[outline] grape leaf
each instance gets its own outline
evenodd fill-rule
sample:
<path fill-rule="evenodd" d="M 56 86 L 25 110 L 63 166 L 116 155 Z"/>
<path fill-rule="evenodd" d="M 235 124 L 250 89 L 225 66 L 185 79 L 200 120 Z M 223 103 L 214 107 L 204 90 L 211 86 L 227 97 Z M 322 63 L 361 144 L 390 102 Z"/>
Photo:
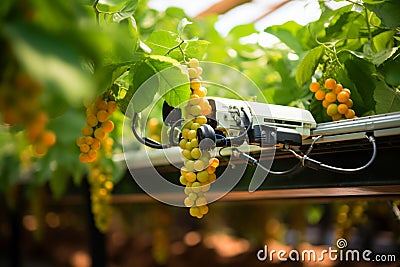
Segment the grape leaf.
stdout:
<path fill-rule="evenodd" d="M 180 42 L 179 38 L 178 38 L 177 34 L 174 33 L 169 31 L 161 30 L 157 30 L 159 31 L 154 31 L 145 42 L 151 49 L 153 54 L 160 55 L 164 55 L 173 47 L 179 44 Z"/>
<path fill-rule="evenodd" d="M 400 5 L 398 0 L 385 0 L 378 4 L 374 1 L 373 5 L 370 0 L 369 2 L 371 3 L 364 3 L 365 7 L 372 11 L 381 19 L 383 24 L 393 29 L 394 29 L 399 26 L 400 26 Z"/>
<path fill-rule="evenodd" d="M 153 55 L 148 58 L 148 62 L 156 72 L 156 73 L 159 78 L 159 88 L 158 92 L 165 100 L 169 105 L 175 107 L 184 102 L 188 100 L 190 96 L 190 87 L 189 78 L 187 74 L 183 70 L 181 66 L 178 61 L 169 57 L 163 56 L 157 56 Z"/>
<path fill-rule="evenodd" d="M 393 38 L 395 33 L 396 32 L 392 30 L 388 30 L 378 34 L 373 37 L 373 42 L 374 46 L 377 51 L 380 51 L 387 48 L 392 48 L 394 39 Z"/>
<path fill-rule="evenodd" d="M 339 69 L 338 74 L 338 78 L 343 85 L 351 90 L 351 97 L 354 102 L 354 108 L 356 112 L 360 115 L 371 110 L 374 110 L 375 106 L 375 102 L 373 96 L 375 88 L 375 82 L 376 80 L 371 74 L 376 72 L 375 66 L 368 61 L 351 55 L 348 59 L 343 62 L 344 67 L 345 65 L 345 70 Z"/>
<path fill-rule="evenodd" d="M 392 86 L 396 87 L 400 85 L 400 75 L 399 77 L 400 69 L 400 60 L 396 59 L 398 60 L 394 60 L 386 61 L 379 69 L 380 73 L 382 73 L 384 77 L 386 83 L 387 83 Z"/>
<path fill-rule="evenodd" d="M 125 4 L 118 12 L 114 13 L 112 17 L 114 22 L 119 22 L 132 16 L 135 11 L 138 4 L 138 0 L 130 0 L 125 3 Z"/>
<path fill-rule="evenodd" d="M 231 39 L 232 41 L 236 41 L 238 42 L 241 37 L 244 37 L 256 32 L 256 31 L 255 27 L 253 23 L 248 23 L 250 24 L 245 24 L 236 26 L 229 31 L 227 38 Z"/>
<path fill-rule="evenodd" d="M 267 27 L 264 31 L 273 35 L 277 37 L 278 38 L 289 47 L 294 50 L 297 54 L 301 54 L 304 51 L 301 43 L 299 39 L 298 38 L 298 33 L 305 27 L 293 21 L 289 21 L 281 25 L 276 25 L 269 27 Z"/>
<path fill-rule="evenodd" d="M 377 114 L 382 114 L 391 112 L 400 111 L 400 91 L 397 89 L 389 87 L 384 81 L 378 81 L 376 84 L 376 88 L 373 96 L 376 102 L 376 104 L 375 109 Z"/>
<path fill-rule="evenodd" d="M 205 55 L 209 42 L 205 40 L 188 40 L 187 42 L 186 40 L 186 45 L 184 49 L 184 51 L 187 57 L 192 58 L 196 58 L 200 59 Z"/>
<path fill-rule="evenodd" d="M 309 51 L 304 57 L 301 61 L 296 71 L 296 81 L 299 86 L 303 86 L 306 82 L 311 80 L 312 76 L 313 75 L 324 52 L 324 48 L 322 45 L 314 48 Z"/>
<path fill-rule="evenodd" d="M 133 56 L 130 61 L 122 62 L 117 64 L 113 64 L 107 65 L 101 68 L 98 68 L 95 73 L 97 79 L 98 79 L 100 87 L 105 88 L 107 88 L 113 84 L 115 80 L 128 70 L 130 66 L 144 59 L 144 53 L 136 52 Z"/>
<path fill-rule="evenodd" d="M 125 113 L 130 102 L 132 101 L 135 112 L 139 112 L 146 108 L 147 106 L 151 104 L 157 91 L 159 86 L 158 79 L 150 78 L 154 76 L 155 72 L 151 66 L 145 61 L 142 61 L 132 66 L 129 74 L 131 81 L 131 85 L 128 90 L 123 100 L 119 101 L 118 104 L 122 112 Z"/>
<path fill-rule="evenodd" d="M 395 54 L 399 47 L 392 47 L 394 48 L 390 48 L 384 49 L 375 54 L 372 59 L 372 63 L 378 66 L 382 64 L 393 55 Z"/>

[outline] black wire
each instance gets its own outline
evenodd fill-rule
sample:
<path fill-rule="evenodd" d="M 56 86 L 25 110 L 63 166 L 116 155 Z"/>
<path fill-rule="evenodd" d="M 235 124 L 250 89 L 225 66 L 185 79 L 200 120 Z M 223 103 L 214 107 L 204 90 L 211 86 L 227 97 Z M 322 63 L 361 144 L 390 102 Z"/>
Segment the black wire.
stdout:
<path fill-rule="evenodd" d="M 239 155 L 243 158 L 249 161 L 262 169 L 267 172 L 274 175 L 286 175 L 296 170 L 300 167 L 301 167 L 301 163 L 300 162 L 291 168 L 287 170 L 281 171 L 274 171 L 263 166 L 259 161 L 248 154 L 242 152 L 235 148 L 235 152 L 240 154 Z"/>
<path fill-rule="evenodd" d="M 138 114 L 139 113 L 135 112 L 133 117 L 132 122 L 131 128 L 133 133 L 135 137 L 140 143 L 152 148 L 159 149 L 163 149 L 168 147 L 168 146 L 164 144 L 160 144 L 160 143 L 147 137 L 143 138 L 140 136 L 139 135 L 136 130 L 136 123 L 138 119 Z"/>
<path fill-rule="evenodd" d="M 367 168 L 369 166 L 373 163 L 376 157 L 377 151 L 377 149 L 375 139 L 373 136 L 366 136 L 371 143 L 373 148 L 373 152 L 371 157 L 369 161 L 364 165 L 360 167 L 348 169 L 349 168 L 343 168 L 332 166 L 322 163 L 320 165 L 321 168 L 325 170 L 342 173 L 357 172 Z"/>
<path fill-rule="evenodd" d="M 224 139 L 225 145 L 226 148 L 228 144 L 228 139 L 223 135 L 219 134 L 215 134 L 216 137 L 220 137 L 223 141 Z"/>
<path fill-rule="evenodd" d="M 377 151 L 376 143 L 375 138 L 371 135 L 366 134 L 366 138 L 371 142 L 373 148 L 373 152 L 371 157 L 369 161 L 367 163 L 360 167 L 354 168 L 345 168 L 337 167 L 322 163 L 309 157 L 308 156 L 308 155 L 311 151 L 312 148 L 308 150 L 306 155 L 302 156 L 291 149 L 288 150 L 291 152 L 300 160 L 302 165 L 316 170 L 322 169 L 328 171 L 342 173 L 348 173 L 357 172 L 365 169 L 373 163 L 376 157 Z M 315 140 L 312 145 L 316 142 Z"/>

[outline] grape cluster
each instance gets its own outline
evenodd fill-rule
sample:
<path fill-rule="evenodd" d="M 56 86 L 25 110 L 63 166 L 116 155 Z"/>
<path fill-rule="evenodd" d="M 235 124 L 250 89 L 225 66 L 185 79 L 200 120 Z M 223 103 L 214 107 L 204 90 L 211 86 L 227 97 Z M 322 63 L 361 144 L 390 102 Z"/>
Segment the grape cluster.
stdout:
<path fill-rule="evenodd" d="M 337 83 L 335 79 L 329 78 L 325 80 L 322 88 L 320 83 L 315 81 L 311 83 L 309 87 L 310 91 L 315 93 L 315 98 L 320 101 L 322 101 L 322 106 L 326 109 L 326 113 L 331 117 L 333 121 L 344 119 L 351 119 L 356 117 L 355 112 L 352 108 L 354 103 L 350 97 L 352 92 L 349 89 L 345 88 L 339 83 Z"/>
<path fill-rule="evenodd" d="M 97 152 L 100 148 L 101 142 L 106 139 L 108 133 L 113 131 L 114 128 L 114 124 L 112 120 L 110 120 L 111 115 L 117 110 L 117 103 L 112 100 L 103 99 L 100 95 L 93 104 L 86 105 L 87 108 L 86 113 L 86 125 L 82 129 L 82 136 L 77 139 L 76 143 L 80 150 L 79 160 L 82 162 L 93 162 L 97 156 Z"/>
<path fill-rule="evenodd" d="M 111 194 L 114 187 L 112 172 L 111 168 L 103 163 L 104 159 L 110 159 L 112 155 L 113 138 L 107 137 L 101 143 L 101 148 L 98 153 L 98 157 L 89 165 L 89 174 L 88 179 L 90 186 L 90 190 L 92 210 L 94 216 L 96 227 L 102 232 L 106 232 L 108 229 L 112 215 L 112 208 L 110 203 L 111 199 Z"/>
<path fill-rule="evenodd" d="M 184 159 L 184 165 L 181 169 L 180 183 L 186 186 L 184 191 L 187 196 L 184 200 L 184 205 L 190 208 L 189 212 L 191 216 L 201 218 L 208 213 L 207 199 L 205 194 L 210 188 L 210 184 L 216 180 L 215 170 L 219 165 L 219 160 L 211 155 L 210 151 L 204 150 L 199 147 L 197 136 L 197 129 L 202 125 L 207 123 L 207 116 L 211 114 L 211 106 L 206 98 L 207 91 L 205 87 L 201 86 L 201 76 L 202 70 L 197 59 L 190 59 L 188 68 L 188 72 L 190 79 L 191 94 L 188 103 L 185 108 L 186 116 L 188 120 L 183 127 L 181 134 L 182 138 L 179 145 L 182 150 L 182 155 Z"/>
<path fill-rule="evenodd" d="M 48 149 L 56 143 L 56 134 L 52 131 L 45 128 L 49 120 L 46 112 L 41 109 L 40 102 L 40 98 L 42 91 L 42 87 L 38 84 L 26 73 L 18 73 L 11 83 L 13 90 L 9 90 L 3 87 L 0 91 L 0 110 L 3 122 L 11 126 L 17 125 L 26 128 L 26 134 L 27 140 L 32 146 L 34 156 L 41 157 L 47 153 Z"/>

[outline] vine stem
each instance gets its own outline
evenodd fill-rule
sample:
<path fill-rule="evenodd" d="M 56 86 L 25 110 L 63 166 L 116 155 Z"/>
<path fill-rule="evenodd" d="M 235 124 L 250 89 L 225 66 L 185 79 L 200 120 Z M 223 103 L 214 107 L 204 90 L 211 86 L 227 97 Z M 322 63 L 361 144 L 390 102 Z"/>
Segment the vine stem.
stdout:
<path fill-rule="evenodd" d="M 182 49 L 181 45 L 186 41 L 182 40 L 181 39 L 180 43 L 170 48 L 164 55 L 166 56 L 174 50 L 178 48 L 179 48 L 179 49 L 181 53 L 184 58 L 184 60 L 186 60 L 186 56 L 183 50 Z"/>
<path fill-rule="evenodd" d="M 363 7 L 364 9 L 366 22 L 367 26 L 368 34 L 368 38 L 371 43 L 372 47 L 374 48 L 372 41 L 372 36 L 371 29 L 370 25 L 368 12 L 367 8 Z"/>
<path fill-rule="evenodd" d="M 93 8 L 95 13 L 96 21 L 97 24 L 99 24 L 99 16 L 100 12 L 97 7 L 99 0 L 95 0 L 93 4 Z"/>

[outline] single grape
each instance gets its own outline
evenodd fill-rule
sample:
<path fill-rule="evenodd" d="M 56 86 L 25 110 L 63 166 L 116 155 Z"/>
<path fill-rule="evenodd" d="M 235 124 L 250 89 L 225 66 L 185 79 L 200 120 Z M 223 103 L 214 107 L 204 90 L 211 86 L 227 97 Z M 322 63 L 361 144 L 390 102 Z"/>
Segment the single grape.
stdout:
<path fill-rule="evenodd" d="M 332 103 L 336 101 L 336 94 L 333 92 L 330 92 L 326 93 L 325 97 L 325 101 L 330 102 L 328 103 Z"/>
<path fill-rule="evenodd" d="M 197 72 L 196 68 L 188 68 L 188 72 L 190 79 L 193 79 L 197 77 L 198 75 L 197 76 Z"/>
<path fill-rule="evenodd" d="M 335 89 L 336 85 L 336 81 L 332 78 L 327 78 L 329 79 L 326 79 L 324 84 L 325 88 L 331 90 Z"/>
<path fill-rule="evenodd" d="M 204 161 L 200 160 L 196 160 L 194 163 L 194 168 L 196 171 L 200 171 L 204 170 L 206 166 L 205 167 Z"/>
<path fill-rule="evenodd" d="M 209 165 L 216 168 L 219 166 L 219 160 L 216 158 L 211 158 L 209 161 Z"/>
<path fill-rule="evenodd" d="M 189 64 L 190 68 L 195 68 L 199 67 L 199 62 L 196 58 L 192 58 L 189 60 Z"/>
<path fill-rule="evenodd" d="M 201 113 L 201 109 L 200 105 L 192 105 L 194 106 L 190 107 L 190 111 L 189 111 L 191 115 L 196 116 L 200 115 Z"/>
<path fill-rule="evenodd" d="M 194 122 L 191 127 L 191 130 L 197 130 L 201 125 L 199 123 L 195 122 Z M 196 119 L 197 121 L 198 116 Z"/>
<path fill-rule="evenodd" d="M 191 183 L 194 183 L 196 180 L 196 174 L 192 172 L 188 172 L 185 176 L 186 180 Z"/>
<path fill-rule="evenodd" d="M 179 143 L 180 148 L 182 149 L 186 149 L 187 140 L 185 139 L 181 139 Z"/>
<path fill-rule="evenodd" d="M 182 150 L 182 156 L 187 159 L 192 159 L 191 156 L 191 151 L 187 149 L 183 149 L 185 150 Z"/>
<path fill-rule="evenodd" d="M 189 103 L 192 105 L 198 105 L 200 102 L 200 97 L 196 94 L 191 94 L 190 97 Z"/>
<path fill-rule="evenodd" d="M 205 197 L 201 197 L 197 198 L 195 202 L 196 206 L 202 206 L 207 204 L 207 201 Z"/>
<path fill-rule="evenodd" d="M 189 130 L 187 134 L 187 139 L 192 139 L 196 138 L 197 134 L 195 130 Z"/>
<path fill-rule="evenodd" d="M 195 203 L 196 202 L 188 197 L 187 196 L 184 200 L 184 204 L 186 207 L 190 207 L 194 206 Z"/>
<path fill-rule="evenodd" d="M 338 94 L 343 90 L 343 86 L 340 84 L 336 84 L 335 88 L 333 92 L 336 94 Z"/>
<path fill-rule="evenodd" d="M 199 124 L 199 125 L 206 124 L 207 122 L 207 117 L 205 116 L 198 116 L 197 118 L 196 116 L 195 122 Z"/>
<path fill-rule="evenodd" d="M 207 182 L 209 177 L 209 175 L 207 171 L 199 171 L 197 174 L 197 180 L 202 183 Z"/>
<path fill-rule="evenodd" d="M 193 171 L 194 169 L 194 161 L 192 160 L 186 160 L 184 164 L 185 169 L 189 172 Z"/>
<path fill-rule="evenodd" d="M 99 140 L 104 140 L 106 136 L 106 135 L 105 131 L 101 128 L 97 128 L 94 132 L 95 139 L 96 137 Z"/>
<path fill-rule="evenodd" d="M 352 109 L 348 109 L 345 114 L 345 116 L 347 119 L 351 119 L 355 117 L 355 111 Z"/>
<path fill-rule="evenodd" d="M 182 185 L 186 185 L 188 181 L 187 181 L 185 177 L 181 175 L 179 179 L 179 180 Z"/>
<path fill-rule="evenodd" d="M 340 92 L 337 96 L 337 100 L 341 103 L 343 103 L 347 102 L 350 98 L 350 94 L 344 89 L 344 90 Z"/>
<path fill-rule="evenodd" d="M 108 133 L 113 131 L 114 127 L 114 125 L 113 121 L 109 120 L 107 120 L 101 124 L 101 127 L 104 131 Z"/>
<path fill-rule="evenodd" d="M 333 103 L 329 105 L 327 109 L 327 114 L 330 116 L 337 114 L 338 110 L 338 105 Z"/>
<path fill-rule="evenodd" d="M 315 98 L 318 100 L 324 100 L 325 96 L 325 92 L 321 89 L 319 90 L 315 93 Z"/>
<path fill-rule="evenodd" d="M 347 105 L 342 103 L 343 104 L 339 104 L 338 107 L 338 113 L 343 114 L 345 114 L 347 112 L 348 108 L 348 107 Z"/>
<path fill-rule="evenodd" d="M 201 84 L 200 80 L 196 78 L 196 79 L 191 80 L 190 82 L 190 86 L 194 92 L 195 91 L 196 91 L 200 89 L 201 88 Z M 201 97 L 199 94 L 198 95 Z"/>
<path fill-rule="evenodd" d="M 320 88 L 320 84 L 317 82 L 312 82 L 309 87 L 310 91 L 313 92 L 317 92 Z"/>
<path fill-rule="evenodd" d="M 199 159 L 201 156 L 201 152 L 199 148 L 193 148 L 191 151 L 191 155 L 193 159 Z"/>

